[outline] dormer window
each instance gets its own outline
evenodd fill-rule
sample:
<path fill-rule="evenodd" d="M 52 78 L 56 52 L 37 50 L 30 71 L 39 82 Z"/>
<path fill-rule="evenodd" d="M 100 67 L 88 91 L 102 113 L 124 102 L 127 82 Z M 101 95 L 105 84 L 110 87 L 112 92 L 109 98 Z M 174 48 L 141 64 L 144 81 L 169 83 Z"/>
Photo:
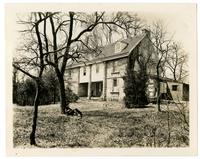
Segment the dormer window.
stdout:
<path fill-rule="evenodd" d="M 119 53 L 124 49 L 126 49 L 124 48 L 128 45 L 126 43 L 118 41 L 118 42 L 115 43 L 115 53 Z"/>
<path fill-rule="evenodd" d="M 121 42 L 117 42 L 115 45 L 115 53 L 119 53 L 121 50 Z"/>

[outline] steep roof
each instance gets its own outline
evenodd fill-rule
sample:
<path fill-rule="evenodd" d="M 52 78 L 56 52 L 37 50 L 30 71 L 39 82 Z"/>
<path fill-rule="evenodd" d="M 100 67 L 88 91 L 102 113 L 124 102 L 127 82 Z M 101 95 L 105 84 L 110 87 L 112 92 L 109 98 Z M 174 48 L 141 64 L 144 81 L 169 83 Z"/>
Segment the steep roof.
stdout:
<path fill-rule="evenodd" d="M 123 54 L 131 52 L 129 51 L 133 49 L 137 46 L 137 45 L 144 37 L 144 35 L 139 35 L 141 36 L 137 36 L 126 39 L 116 41 L 116 42 L 106 46 L 102 49 L 102 51 L 98 57 L 97 58 L 107 57 L 114 56 L 119 54 Z M 118 43 L 119 42 L 124 43 L 126 45 L 120 52 L 116 53 L 115 51 L 115 47 L 116 43 Z"/>
<path fill-rule="evenodd" d="M 86 60 L 87 59 L 81 59 L 82 62 L 74 62 L 68 65 L 69 68 L 76 67 L 80 66 L 84 64 L 84 62 L 88 64 L 95 63 L 99 62 L 112 60 L 120 58 L 127 57 L 130 53 L 141 41 L 145 36 L 145 34 L 137 36 L 136 36 L 121 40 L 119 40 L 114 43 L 110 44 L 106 46 L 101 49 L 101 53 L 97 56 L 91 58 L 91 57 Z M 124 46 L 121 51 L 120 51 L 116 53 L 115 47 L 118 42 L 119 44 L 119 42 L 124 44 Z M 91 60 L 88 60 L 89 59 Z"/>

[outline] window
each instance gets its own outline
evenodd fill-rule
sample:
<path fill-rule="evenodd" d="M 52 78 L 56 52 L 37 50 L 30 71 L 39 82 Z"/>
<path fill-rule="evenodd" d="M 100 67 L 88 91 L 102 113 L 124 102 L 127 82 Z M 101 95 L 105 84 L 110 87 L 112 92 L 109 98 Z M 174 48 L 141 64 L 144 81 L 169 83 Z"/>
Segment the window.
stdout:
<path fill-rule="evenodd" d="M 120 41 L 119 41 L 115 43 L 115 53 L 119 53 L 123 51 L 127 46 L 128 44 L 124 42 Z"/>
<path fill-rule="evenodd" d="M 118 62 L 119 61 L 113 61 L 113 73 L 116 72 L 117 72 L 118 68 L 117 70 Z"/>
<path fill-rule="evenodd" d="M 86 67 L 84 67 L 83 70 L 83 74 L 85 77 L 86 73 Z"/>
<path fill-rule="evenodd" d="M 96 73 L 99 73 L 99 64 L 96 64 Z"/>
<path fill-rule="evenodd" d="M 172 91 L 177 91 L 178 85 L 172 85 Z"/>
<path fill-rule="evenodd" d="M 113 79 L 113 87 L 116 87 L 117 85 L 117 79 Z"/>

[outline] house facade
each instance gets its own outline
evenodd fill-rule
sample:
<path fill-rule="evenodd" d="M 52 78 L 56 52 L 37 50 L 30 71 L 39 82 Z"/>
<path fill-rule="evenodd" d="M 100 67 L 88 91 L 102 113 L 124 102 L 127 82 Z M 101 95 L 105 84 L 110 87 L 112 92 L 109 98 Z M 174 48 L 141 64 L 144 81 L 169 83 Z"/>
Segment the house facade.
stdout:
<path fill-rule="evenodd" d="M 81 97 L 86 97 L 90 99 L 94 97 L 100 98 L 103 100 L 113 100 L 122 101 L 125 95 L 124 92 L 124 78 L 126 75 L 126 69 L 129 56 L 135 52 L 136 50 L 142 54 L 143 58 L 147 58 L 151 56 L 152 61 L 150 63 L 152 64 L 154 60 L 155 62 L 157 57 L 153 54 L 153 47 L 149 39 L 149 32 L 145 30 L 142 35 L 137 36 L 129 38 L 124 40 L 120 40 L 103 48 L 101 54 L 96 57 L 90 58 L 90 60 L 85 62 L 68 65 L 65 75 L 66 82 L 66 86 L 71 88 L 73 92 L 77 94 Z M 156 90 L 154 84 L 153 88 L 148 87 L 147 91 L 149 96 L 153 98 L 156 96 Z M 155 65 L 149 65 L 147 71 L 148 74 L 154 75 L 156 74 Z M 136 62 L 135 69 L 136 73 L 139 67 Z M 154 92 L 148 91 L 152 89 L 155 91 Z M 150 82 L 149 85 L 153 85 Z"/>

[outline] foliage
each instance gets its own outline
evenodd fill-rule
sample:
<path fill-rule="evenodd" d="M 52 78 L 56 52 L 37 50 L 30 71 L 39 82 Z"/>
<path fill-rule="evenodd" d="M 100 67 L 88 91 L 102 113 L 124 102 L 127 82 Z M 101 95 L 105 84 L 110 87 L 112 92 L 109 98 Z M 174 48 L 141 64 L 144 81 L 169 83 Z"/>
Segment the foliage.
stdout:
<path fill-rule="evenodd" d="M 143 66 L 141 61 L 139 61 L 138 47 L 135 50 L 130 57 L 129 57 L 126 71 L 126 75 L 124 79 L 125 83 L 124 91 L 125 95 L 124 99 L 125 105 L 128 108 L 138 107 L 142 107 L 148 103 L 146 92 L 147 77 L 146 68 L 144 67 Z M 136 73 L 135 69 L 136 67 L 136 61 L 139 65 L 139 69 Z"/>
<path fill-rule="evenodd" d="M 48 104 L 55 103 L 59 102 L 60 98 L 59 97 L 59 84 L 56 76 L 53 72 L 49 71 L 44 75 L 41 85 L 41 95 L 39 101 L 41 106 L 42 105 Z M 33 105 L 36 91 L 35 88 L 35 81 L 32 79 L 29 78 L 22 82 L 13 82 L 13 103 L 24 106 L 27 105 Z M 67 88 L 66 91 L 66 95 L 69 100 L 70 104 L 71 102 L 75 102 L 78 100 L 78 96 L 74 93 L 73 93 L 71 89 Z"/>
<path fill-rule="evenodd" d="M 36 92 L 35 87 L 35 82 L 31 79 L 27 79 L 23 82 L 20 82 L 16 84 L 17 86 L 17 88 L 12 88 L 14 89 L 13 94 L 13 98 L 14 96 L 16 100 L 13 102 L 19 105 L 25 106 L 26 105 L 32 105 L 34 104 L 34 100 Z M 42 86 L 41 93 L 42 95 L 39 100 L 41 105 L 45 104 L 49 104 L 51 103 L 50 96 L 50 91 L 48 87 L 46 87 L 46 83 L 42 82 L 41 88 Z"/>
<path fill-rule="evenodd" d="M 21 82 L 15 83 L 15 86 L 13 86 L 13 98 L 15 98 L 15 102 L 14 100 L 13 102 L 19 105 L 25 106 L 26 105 L 33 105 L 34 103 L 34 99 L 36 91 L 35 90 L 35 84 L 33 80 L 31 79 L 27 79 L 23 82 Z"/>
<path fill-rule="evenodd" d="M 68 86 L 65 91 L 66 91 L 67 101 L 68 102 L 70 103 L 75 102 L 79 99 L 79 96 L 72 91 Z"/>

